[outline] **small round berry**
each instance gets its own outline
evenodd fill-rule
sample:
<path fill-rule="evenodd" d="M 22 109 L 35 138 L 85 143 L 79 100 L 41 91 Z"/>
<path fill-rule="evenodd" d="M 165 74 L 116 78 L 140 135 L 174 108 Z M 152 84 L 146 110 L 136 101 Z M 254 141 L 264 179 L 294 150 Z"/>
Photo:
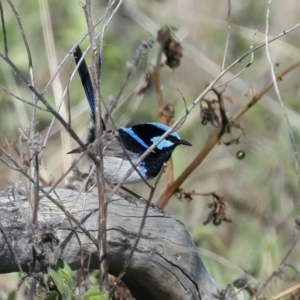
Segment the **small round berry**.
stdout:
<path fill-rule="evenodd" d="M 216 216 L 213 220 L 213 224 L 216 226 L 217 226 L 221 225 L 222 221 L 222 220 L 217 217 Z"/>
<path fill-rule="evenodd" d="M 239 150 L 238 152 L 237 150 L 236 157 L 236 158 L 240 160 L 244 159 L 246 155 L 245 151 L 241 150 Z"/>

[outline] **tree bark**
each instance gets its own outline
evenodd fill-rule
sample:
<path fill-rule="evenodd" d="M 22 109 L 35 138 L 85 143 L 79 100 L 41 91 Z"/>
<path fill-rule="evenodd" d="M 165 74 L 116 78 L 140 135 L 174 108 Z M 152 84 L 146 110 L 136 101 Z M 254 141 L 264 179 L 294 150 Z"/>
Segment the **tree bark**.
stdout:
<path fill-rule="evenodd" d="M 190 235 L 183 224 L 171 216 L 156 208 L 151 207 L 147 216 L 145 225 L 138 245 L 122 280 L 127 286 L 137 300 L 200 299 L 217 299 L 220 290 L 206 270 Z M 13 249 L 24 272 L 28 272 L 30 267 L 37 271 L 41 270 L 60 257 L 67 261 L 73 270 L 80 268 L 81 257 L 80 253 L 83 253 L 85 265 L 92 269 L 99 269 L 98 251 L 94 243 L 72 222 L 66 217 L 62 211 L 47 198 L 42 198 L 39 205 L 38 222 L 34 227 L 31 222 L 31 207 L 25 189 L 15 187 L 0 194 L 0 218 L 1 222 L 0 247 L 0 273 L 5 273 L 19 271 L 10 249 L 9 243 Z M 116 276 L 121 273 L 138 233 L 146 204 L 139 202 L 131 202 L 119 196 L 115 196 L 108 204 L 107 223 L 107 256 L 110 273 Z M 90 193 L 79 194 L 76 190 L 57 189 L 50 195 L 59 200 L 76 219 L 96 238 L 97 236 L 98 200 L 97 195 Z M 74 228 L 79 235 L 74 235 Z M 224 299 L 232 298 L 227 295 Z"/>

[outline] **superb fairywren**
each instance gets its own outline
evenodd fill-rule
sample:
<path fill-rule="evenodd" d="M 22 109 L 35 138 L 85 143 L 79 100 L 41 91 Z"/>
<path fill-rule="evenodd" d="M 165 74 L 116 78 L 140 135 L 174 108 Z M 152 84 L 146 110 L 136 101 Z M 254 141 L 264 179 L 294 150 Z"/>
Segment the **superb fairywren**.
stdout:
<path fill-rule="evenodd" d="M 118 184 L 122 179 L 128 170 L 132 168 L 132 165 L 128 159 L 134 164 L 144 152 L 167 131 L 170 127 L 163 124 L 154 122 L 142 124 L 138 124 L 131 127 L 122 127 L 115 131 L 111 130 L 107 131 L 104 123 L 101 117 L 102 127 L 104 131 L 102 137 L 104 175 L 105 179 L 114 184 Z M 191 146 L 189 142 L 182 140 L 176 132 L 172 132 L 171 134 L 161 141 L 137 167 L 139 174 L 135 169 L 124 183 L 126 184 L 139 182 L 143 180 L 140 175 L 146 180 L 156 177 L 165 163 L 169 160 L 175 148 L 181 144 Z M 78 70 L 86 95 L 91 110 L 92 120 L 89 129 L 89 133 L 86 144 L 89 145 L 95 141 L 95 106 L 93 88 L 89 72 L 84 58 L 79 65 Z M 77 65 L 83 55 L 79 46 L 75 49 L 74 56 Z M 68 153 L 77 153 L 82 151 L 80 147 Z M 99 58 L 99 66 L 102 61 Z M 126 155 L 124 152 L 126 149 Z"/>

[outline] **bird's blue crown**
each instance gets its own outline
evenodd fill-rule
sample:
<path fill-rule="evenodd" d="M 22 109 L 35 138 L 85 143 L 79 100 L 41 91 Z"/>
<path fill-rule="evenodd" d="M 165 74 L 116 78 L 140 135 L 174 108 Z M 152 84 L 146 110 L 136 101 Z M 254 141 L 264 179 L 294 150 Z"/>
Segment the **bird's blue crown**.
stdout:
<path fill-rule="evenodd" d="M 131 127 L 121 127 L 119 130 L 122 140 L 126 139 L 128 142 L 132 141 L 132 145 L 129 145 L 133 152 L 133 147 L 137 151 L 142 152 L 146 151 L 149 147 L 159 139 L 166 131 L 170 129 L 170 127 L 166 125 L 159 123 L 153 122 L 148 123 L 135 125 Z M 164 139 L 156 146 L 152 152 L 153 153 L 158 150 L 162 150 L 168 148 L 172 148 L 179 144 L 181 140 L 179 136 L 176 132 L 172 132 L 169 136 Z"/>

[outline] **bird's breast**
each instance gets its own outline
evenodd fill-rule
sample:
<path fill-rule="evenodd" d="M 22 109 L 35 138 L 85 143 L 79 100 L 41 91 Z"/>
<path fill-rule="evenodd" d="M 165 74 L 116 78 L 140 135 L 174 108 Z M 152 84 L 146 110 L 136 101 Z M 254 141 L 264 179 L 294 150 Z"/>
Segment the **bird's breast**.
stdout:
<path fill-rule="evenodd" d="M 114 184 L 118 184 L 124 177 L 128 171 L 132 168 L 132 164 L 127 160 L 121 159 L 123 158 L 105 156 L 103 157 L 104 171 L 104 177 L 110 182 Z M 130 184 L 140 182 L 143 180 L 140 175 L 135 169 L 131 174 L 124 182 L 126 184 Z M 144 165 L 143 161 L 137 168 L 139 171 L 144 177 L 147 181 L 147 171 L 144 166 Z M 135 163 L 136 160 L 132 160 L 132 163 Z"/>

